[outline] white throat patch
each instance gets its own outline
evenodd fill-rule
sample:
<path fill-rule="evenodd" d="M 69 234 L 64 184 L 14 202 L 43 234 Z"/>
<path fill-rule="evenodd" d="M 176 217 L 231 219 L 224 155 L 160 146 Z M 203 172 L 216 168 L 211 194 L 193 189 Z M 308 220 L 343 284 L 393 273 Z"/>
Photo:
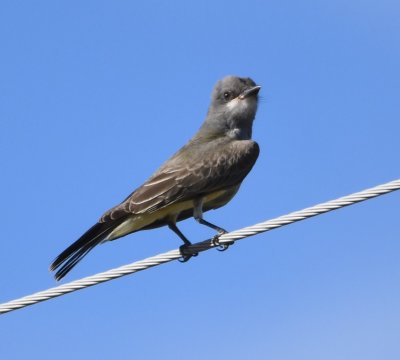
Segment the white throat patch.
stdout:
<path fill-rule="evenodd" d="M 229 110 L 234 110 L 236 111 L 243 108 L 248 106 L 247 101 L 246 99 L 242 100 L 238 98 L 240 97 L 236 97 L 227 103 L 226 106 Z"/>

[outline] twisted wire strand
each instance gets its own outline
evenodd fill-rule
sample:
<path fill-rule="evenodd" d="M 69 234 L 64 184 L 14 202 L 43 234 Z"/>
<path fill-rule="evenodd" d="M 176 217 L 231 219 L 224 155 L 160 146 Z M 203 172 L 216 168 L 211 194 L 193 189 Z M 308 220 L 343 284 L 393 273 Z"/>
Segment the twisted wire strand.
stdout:
<path fill-rule="evenodd" d="M 264 232 L 331 211 L 389 193 L 400 189 L 400 179 L 393 181 L 346 196 L 297 211 L 263 222 L 247 227 L 219 236 L 218 239 L 209 239 L 192 245 L 185 250 L 185 254 L 193 254 L 204 251 L 255 235 Z M 6 313 L 56 297 L 85 288 L 92 286 L 156 266 L 181 258 L 183 254 L 177 249 L 151 257 L 126 265 L 61 285 L 1 304 L 0 305 L 0 314 Z"/>

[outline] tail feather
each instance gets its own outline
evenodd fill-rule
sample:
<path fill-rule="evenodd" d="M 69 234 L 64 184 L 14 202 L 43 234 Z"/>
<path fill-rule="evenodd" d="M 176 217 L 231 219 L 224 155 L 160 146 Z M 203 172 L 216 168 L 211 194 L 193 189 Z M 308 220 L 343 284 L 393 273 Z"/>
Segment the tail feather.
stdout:
<path fill-rule="evenodd" d="M 89 252 L 96 246 L 102 242 L 122 221 L 118 220 L 119 221 L 111 221 L 103 223 L 97 223 L 93 226 L 76 241 L 72 244 L 60 254 L 57 257 L 50 266 L 50 271 L 58 270 L 54 276 L 57 281 L 61 279 Z"/>

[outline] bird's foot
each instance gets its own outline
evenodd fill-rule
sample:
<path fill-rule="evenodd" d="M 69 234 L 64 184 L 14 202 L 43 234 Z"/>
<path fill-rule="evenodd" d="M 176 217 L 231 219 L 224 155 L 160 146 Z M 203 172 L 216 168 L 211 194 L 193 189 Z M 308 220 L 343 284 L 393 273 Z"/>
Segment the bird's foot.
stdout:
<path fill-rule="evenodd" d="M 182 256 L 179 260 L 179 262 L 183 262 L 182 263 L 186 262 L 192 258 L 198 256 L 198 253 L 195 253 L 189 252 L 187 248 L 192 244 L 185 244 L 181 246 L 180 246 L 179 250 Z"/>
<path fill-rule="evenodd" d="M 219 233 L 212 238 L 212 242 L 213 246 L 217 247 L 217 250 L 220 251 L 224 251 L 228 249 L 229 247 L 230 246 L 234 244 L 234 241 L 229 242 L 221 244 L 219 241 L 219 237 L 224 234 L 228 233 L 226 230 L 222 229 L 220 229 L 222 230 L 217 232 Z"/>

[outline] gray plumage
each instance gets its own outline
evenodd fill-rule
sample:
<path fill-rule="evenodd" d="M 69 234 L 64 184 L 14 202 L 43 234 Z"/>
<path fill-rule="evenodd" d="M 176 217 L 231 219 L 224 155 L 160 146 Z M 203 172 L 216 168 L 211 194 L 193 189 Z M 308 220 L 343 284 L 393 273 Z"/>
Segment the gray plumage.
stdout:
<path fill-rule="evenodd" d="M 231 200 L 238 190 L 242 181 L 253 167 L 259 154 L 258 144 L 251 139 L 253 122 L 257 108 L 259 87 L 251 79 L 228 76 L 217 83 L 213 91 L 211 102 L 205 121 L 193 138 L 157 170 L 148 180 L 121 203 L 105 213 L 97 223 L 57 257 L 51 266 L 51 270 L 59 269 L 55 276 L 58 281 L 63 277 L 95 246 L 106 241 L 113 240 L 137 231 L 167 225 L 187 244 L 191 244 L 176 226 L 176 222 L 193 216 L 198 222 L 223 233 L 223 229 L 203 219 L 203 212 L 221 207 Z"/>

